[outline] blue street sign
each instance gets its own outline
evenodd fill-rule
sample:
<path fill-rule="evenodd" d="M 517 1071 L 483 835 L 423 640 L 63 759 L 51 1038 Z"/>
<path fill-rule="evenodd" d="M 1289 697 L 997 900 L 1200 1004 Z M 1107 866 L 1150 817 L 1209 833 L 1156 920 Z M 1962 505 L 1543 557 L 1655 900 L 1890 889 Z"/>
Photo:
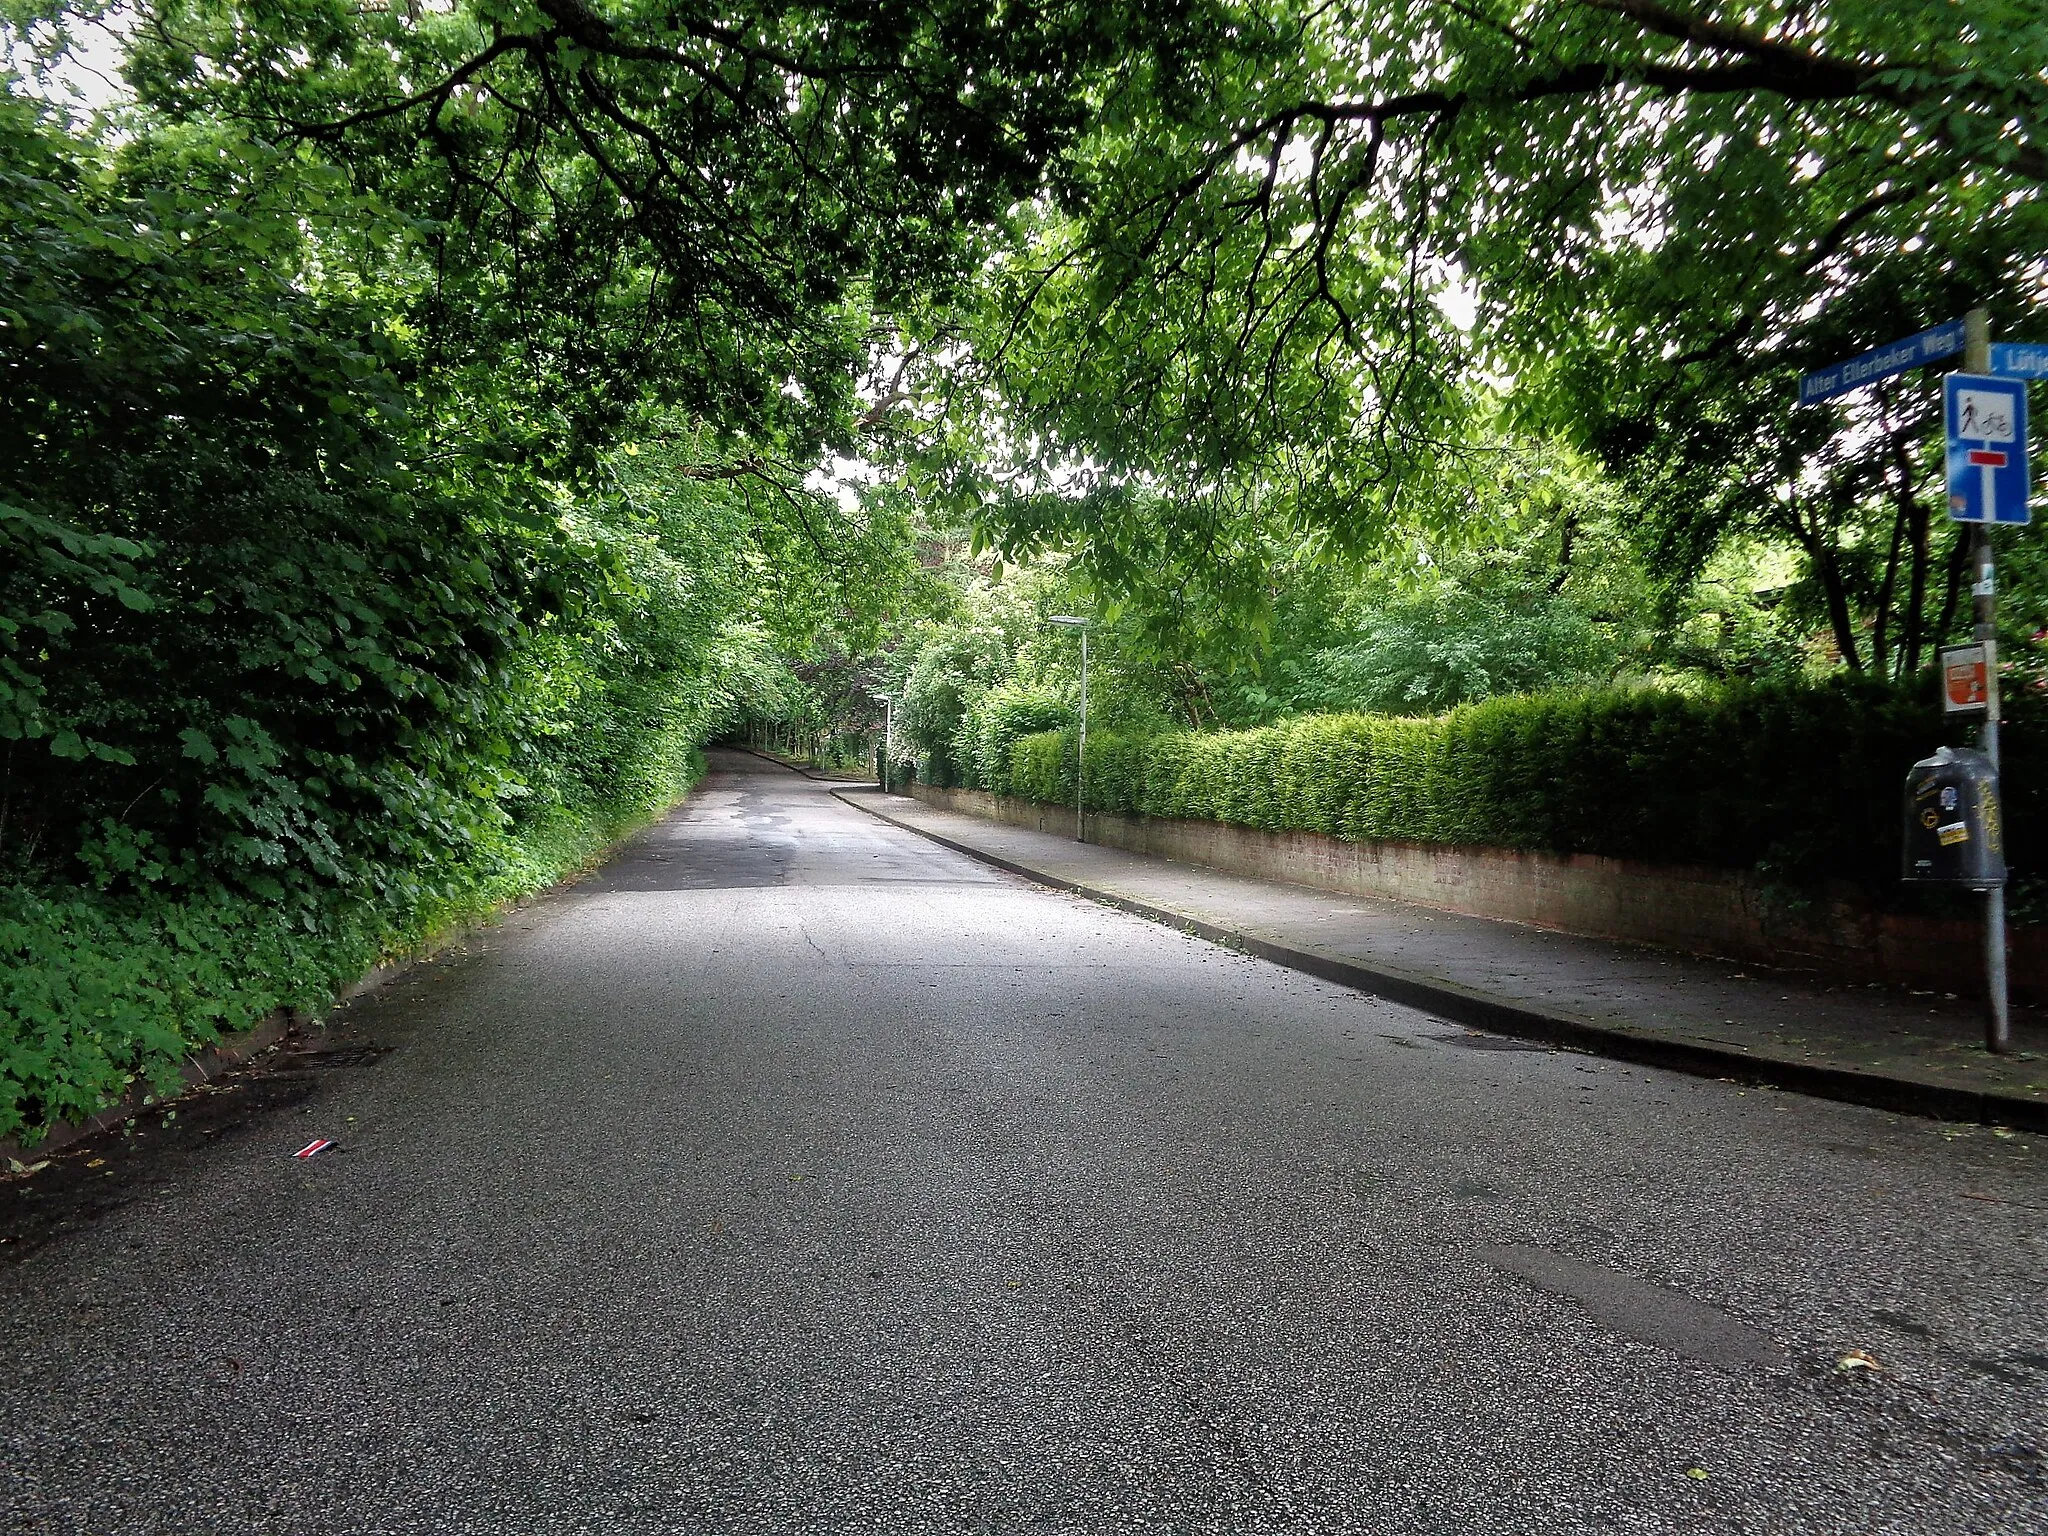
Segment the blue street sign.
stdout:
<path fill-rule="evenodd" d="M 1951 374 L 1943 379 L 1950 519 L 1961 522 L 2029 523 L 2028 489 L 2026 384 L 2020 380 L 1981 375 Z"/>
<path fill-rule="evenodd" d="M 1994 344 L 1990 348 L 1990 372 L 1998 376 L 2031 379 L 2048 378 L 2048 344 Z"/>
<path fill-rule="evenodd" d="M 1800 404 L 1812 404 L 1959 352 L 1965 347 L 1964 321 L 1954 320 L 1824 369 L 1802 375 L 1799 396 Z"/>

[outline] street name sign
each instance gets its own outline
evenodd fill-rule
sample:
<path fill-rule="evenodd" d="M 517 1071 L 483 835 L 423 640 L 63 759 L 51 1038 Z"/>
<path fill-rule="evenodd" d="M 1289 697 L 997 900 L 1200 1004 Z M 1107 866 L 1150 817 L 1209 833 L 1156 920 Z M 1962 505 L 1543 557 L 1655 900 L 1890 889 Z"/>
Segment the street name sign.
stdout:
<path fill-rule="evenodd" d="M 2048 344 L 1993 343 L 1990 347 L 1990 372 L 1998 376 L 2028 379 L 2048 379 Z"/>
<path fill-rule="evenodd" d="M 2029 522 L 2027 444 L 2026 386 L 2023 381 L 1986 375 L 1950 374 L 1944 380 L 1949 516 L 1959 522 L 2023 524 Z"/>
<path fill-rule="evenodd" d="M 1965 324 L 1959 318 L 1831 366 L 1805 374 L 1800 380 L 1799 396 L 1800 404 L 1813 404 L 1960 352 L 1965 344 Z"/>

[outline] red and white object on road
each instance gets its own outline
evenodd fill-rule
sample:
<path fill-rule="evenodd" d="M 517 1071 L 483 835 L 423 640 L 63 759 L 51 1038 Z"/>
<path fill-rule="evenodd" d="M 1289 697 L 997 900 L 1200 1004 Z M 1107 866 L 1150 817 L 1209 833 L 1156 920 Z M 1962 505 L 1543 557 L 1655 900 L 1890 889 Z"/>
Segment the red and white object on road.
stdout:
<path fill-rule="evenodd" d="M 303 1148 L 293 1154 L 294 1158 L 303 1160 L 308 1159 L 336 1145 L 331 1139 L 316 1139 Z"/>

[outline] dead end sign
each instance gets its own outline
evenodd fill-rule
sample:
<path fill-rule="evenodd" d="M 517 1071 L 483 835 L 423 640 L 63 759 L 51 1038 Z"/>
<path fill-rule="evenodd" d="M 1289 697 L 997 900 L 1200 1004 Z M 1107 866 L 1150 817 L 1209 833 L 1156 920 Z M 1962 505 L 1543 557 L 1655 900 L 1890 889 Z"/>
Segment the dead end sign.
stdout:
<path fill-rule="evenodd" d="M 1944 377 L 1947 481 L 1950 519 L 1961 522 L 2028 524 L 2027 386 L 2019 379 L 1956 373 Z"/>

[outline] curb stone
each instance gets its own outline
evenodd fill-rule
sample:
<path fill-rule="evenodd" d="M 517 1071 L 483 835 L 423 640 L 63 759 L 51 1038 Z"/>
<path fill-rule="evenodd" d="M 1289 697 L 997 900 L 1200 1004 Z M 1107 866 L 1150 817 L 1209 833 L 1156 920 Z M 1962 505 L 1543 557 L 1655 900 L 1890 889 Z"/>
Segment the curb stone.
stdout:
<path fill-rule="evenodd" d="M 907 821 L 836 789 L 833 797 L 884 822 L 1041 885 L 1082 896 L 1279 965 L 1478 1029 L 1640 1065 L 1768 1087 L 1892 1112 L 2048 1133 L 2048 1103 L 1842 1068 L 1795 1062 L 1598 1023 L 1562 1012 L 1502 1000 L 1474 989 L 1327 955 L 1196 918 L 1006 858 Z"/>
<path fill-rule="evenodd" d="M 81 1122 L 54 1121 L 37 1145 L 24 1150 L 15 1137 L 0 1138 L 0 1178 L 10 1177 L 5 1168 L 8 1162 L 34 1163 L 79 1141 L 120 1124 L 150 1105 L 180 1097 L 181 1088 L 161 1094 L 139 1084 L 111 1105 Z M 224 1039 L 193 1054 L 179 1066 L 179 1079 L 185 1089 L 204 1083 L 274 1047 L 307 1021 L 296 1010 L 280 1009 L 267 1016 L 249 1031 Z"/>
<path fill-rule="evenodd" d="M 150 1106 L 179 1099 L 183 1089 L 209 1082 L 309 1028 L 323 1027 L 322 1017 L 287 1008 L 274 1011 L 246 1032 L 217 1041 L 188 1057 L 179 1067 L 180 1087 L 161 1094 L 140 1083 L 113 1103 L 82 1122 L 54 1121 L 36 1145 L 24 1151 L 16 1137 L 0 1138 L 0 1180 L 12 1176 L 6 1171 L 9 1161 L 33 1163 L 89 1137 L 122 1124 Z M 378 964 L 336 993 L 329 1011 L 375 991 L 414 968 L 440 957 L 525 904 L 521 902 L 490 921 L 463 924 L 413 952 Z"/>
<path fill-rule="evenodd" d="M 809 779 L 819 782 L 866 786 L 876 782 L 859 777 L 848 778 L 827 773 L 812 766 L 787 759 L 767 750 L 747 745 L 732 745 L 729 750 L 741 751 L 799 774 Z"/>

